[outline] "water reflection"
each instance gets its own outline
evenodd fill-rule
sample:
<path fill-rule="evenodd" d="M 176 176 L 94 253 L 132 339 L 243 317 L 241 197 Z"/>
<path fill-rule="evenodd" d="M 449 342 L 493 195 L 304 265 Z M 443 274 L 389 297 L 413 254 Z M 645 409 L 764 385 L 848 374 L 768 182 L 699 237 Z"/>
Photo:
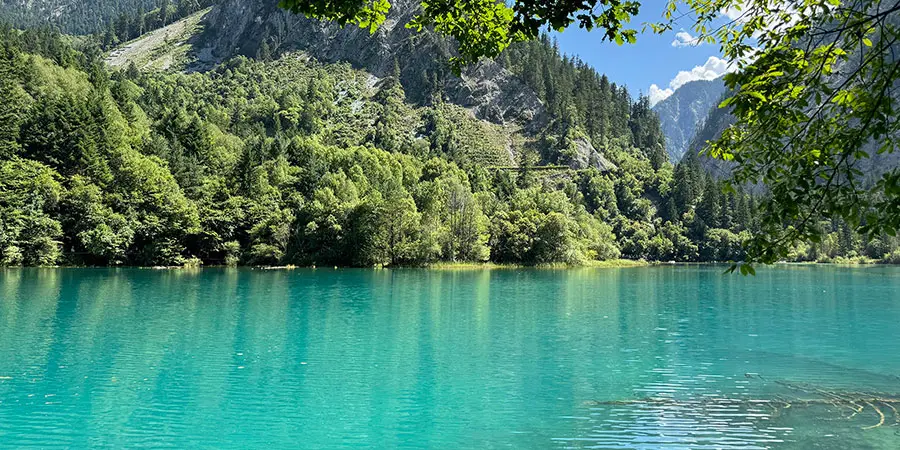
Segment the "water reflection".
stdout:
<path fill-rule="evenodd" d="M 772 398 L 771 378 L 890 392 L 900 391 L 900 343 L 891 337 L 900 318 L 900 270 L 888 268 L 858 270 L 798 267 L 764 270 L 755 278 L 723 277 L 719 268 L 667 267 L 628 269 L 423 271 L 419 270 L 167 271 L 116 269 L 67 270 L 7 269 L 0 273 L 0 446 L 154 446 L 239 448 L 307 446 L 585 448 L 775 448 L 809 444 L 829 448 L 897 448 L 896 426 L 861 432 L 872 417 L 834 421 L 827 412 L 778 414 L 744 405 L 711 405 L 703 398 Z M 604 402 L 646 398 L 674 399 L 672 403 L 611 405 Z"/>

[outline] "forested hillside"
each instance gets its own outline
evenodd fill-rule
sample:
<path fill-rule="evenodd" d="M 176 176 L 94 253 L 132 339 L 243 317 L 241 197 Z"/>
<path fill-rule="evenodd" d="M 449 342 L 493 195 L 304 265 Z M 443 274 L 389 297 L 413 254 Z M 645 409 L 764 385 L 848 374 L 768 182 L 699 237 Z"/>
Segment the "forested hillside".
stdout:
<path fill-rule="evenodd" d="M 692 157 L 675 167 L 667 161 L 659 121 L 645 97 L 637 99 L 580 61 L 562 56 L 548 39 L 514 46 L 493 66 L 492 76 L 538 99 L 539 110 L 531 117 L 492 115 L 489 102 L 469 109 L 453 101 L 460 81 L 445 80 L 426 94 L 411 95 L 403 88 L 403 64 L 396 60 L 389 74 L 378 77 L 345 64 L 322 63 L 297 51 L 260 52 L 255 58 L 235 57 L 204 73 L 142 71 L 133 65 L 121 70 L 106 69 L 97 41 L 81 39 L 78 50 L 66 38 L 46 30 L 18 31 L 5 26 L 0 35 L 0 102 L 5 106 L 0 121 L 0 265 L 90 264 L 95 265 L 251 264 L 388 265 L 464 261 L 530 264 L 579 263 L 615 258 L 688 261 L 741 260 L 741 242 L 755 230 L 755 198 L 740 192 L 727 193 Z M 863 242 L 846 227 L 834 226 L 834 240 L 797 250 L 797 260 L 862 255 L 880 259 L 897 245 L 895 240 Z"/>
<path fill-rule="evenodd" d="M 201 0 L 7 0 L 0 3 L 0 16 L 7 22 L 19 28 L 42 26 L 49 25 L 68 33 L 79 34 L 90 34 L 100 32 L 113 23 L 123 17 L 138 17 L 150 11 L 163 9 L 169 12 L 179 9 L 189 8 Z"/>

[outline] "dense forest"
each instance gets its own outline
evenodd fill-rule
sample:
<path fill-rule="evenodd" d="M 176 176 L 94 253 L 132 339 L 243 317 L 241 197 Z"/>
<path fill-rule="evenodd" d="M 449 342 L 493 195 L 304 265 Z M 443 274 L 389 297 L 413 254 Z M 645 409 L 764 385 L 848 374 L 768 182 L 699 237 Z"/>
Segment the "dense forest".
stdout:
<path fill-rule="evenodd" d="M 191 74 L 108 69 L 103 62 L 104 34 L 75 40 L 44 27 L 20 31 L 6 25 L 0 29 L 0 196 L 0 265 L 179 265 L 183 264 L 314 265 L 415 265 L 451 261 L 529 264 L 578 263 L 619 258 L 665 261 L 740 261 L 743 256 L 742 244 L 757 228 L 755 211 L 758 199 L 746 192 L 723 190 L 722 182 L 705 171 L 695 151 L 675 167 L 668 161 L 659 122 L 646 97 L 633 95 L 579 60 L 563 56 L 549 39 L 519 44 L 506 51 L 499 61 L 538 94 L 550 120 L 531 136 L 478 119 L 467 110 L 444 100 L 439 90 L 419 104 L 409 103 L 398 73 L 378 80 L 345 64 L 322 65 L 300 53 L 235 58 L 209 72 Z M 856 259 L 899 260 L 897 238 L 863 240 L 844 224 L 826 222 L 827 239 L 794 249 L 793 260 L 827 261 Z M 598 149 L 604 163 L 574 164 L 587 146 Z"/>
<path fill-rule="evenodd" d="M 147 31 L 164 26 L 178 19 L 211 4 L 212 0 L 10 0 L 0 2 L 0 18 L 21 28 L 29 28 L 51 26 L 65 33 L 84 35 L 93 34 L 113 34 L 121 41 L 129 40 Z"/>

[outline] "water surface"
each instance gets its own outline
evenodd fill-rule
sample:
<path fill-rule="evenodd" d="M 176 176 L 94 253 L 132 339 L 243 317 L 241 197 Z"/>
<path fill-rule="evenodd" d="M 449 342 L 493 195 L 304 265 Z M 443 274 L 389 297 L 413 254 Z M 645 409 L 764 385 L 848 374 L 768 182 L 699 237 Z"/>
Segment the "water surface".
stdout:
<path fill-rule="evenodd" d="M 721 267 L 682 267 L 619 269 L 429 271 L 425 270 L 240 270 L 162 271 L 131 269 L 0 269 L 0 447 L 323 448 L 734 448 L 900 449 L 900 428 L 888 410 L 884 426 L 865 430 L 880 419 L 870 410 L 851 417 L 839 407 L 773 409 L 765 406 L 723 405 L 707 399 L 775 399 L 789 394 L 776 382 L 782 380 L 838 390 L 875 392 L 900 396 L 900 268 L 853 268 L 789 266 L 760 270 L 757 277 L 723 276 Z M 672 400 L 658 403 L 627 403 L 644 398 Z"/>

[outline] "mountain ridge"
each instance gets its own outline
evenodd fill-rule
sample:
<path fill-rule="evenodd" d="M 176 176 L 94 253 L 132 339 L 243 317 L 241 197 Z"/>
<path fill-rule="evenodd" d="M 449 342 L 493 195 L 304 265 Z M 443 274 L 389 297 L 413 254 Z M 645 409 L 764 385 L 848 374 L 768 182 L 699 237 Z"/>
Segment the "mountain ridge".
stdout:
<path fill-rule="evenodd" d="M 662 129 L 666 137 L 666 149 L 670 159 L 673 163 L 679 161 L 689 149 L 690 145 L 698 131 L 702 129 L 711 109 L 718 104 L 726 90 L 724 83 L 720 77 L 714 80 L 698 80 L 689 82 L 676 89 L 672 95 L 656 104 L 653 109 L 659 116 Z"/>

